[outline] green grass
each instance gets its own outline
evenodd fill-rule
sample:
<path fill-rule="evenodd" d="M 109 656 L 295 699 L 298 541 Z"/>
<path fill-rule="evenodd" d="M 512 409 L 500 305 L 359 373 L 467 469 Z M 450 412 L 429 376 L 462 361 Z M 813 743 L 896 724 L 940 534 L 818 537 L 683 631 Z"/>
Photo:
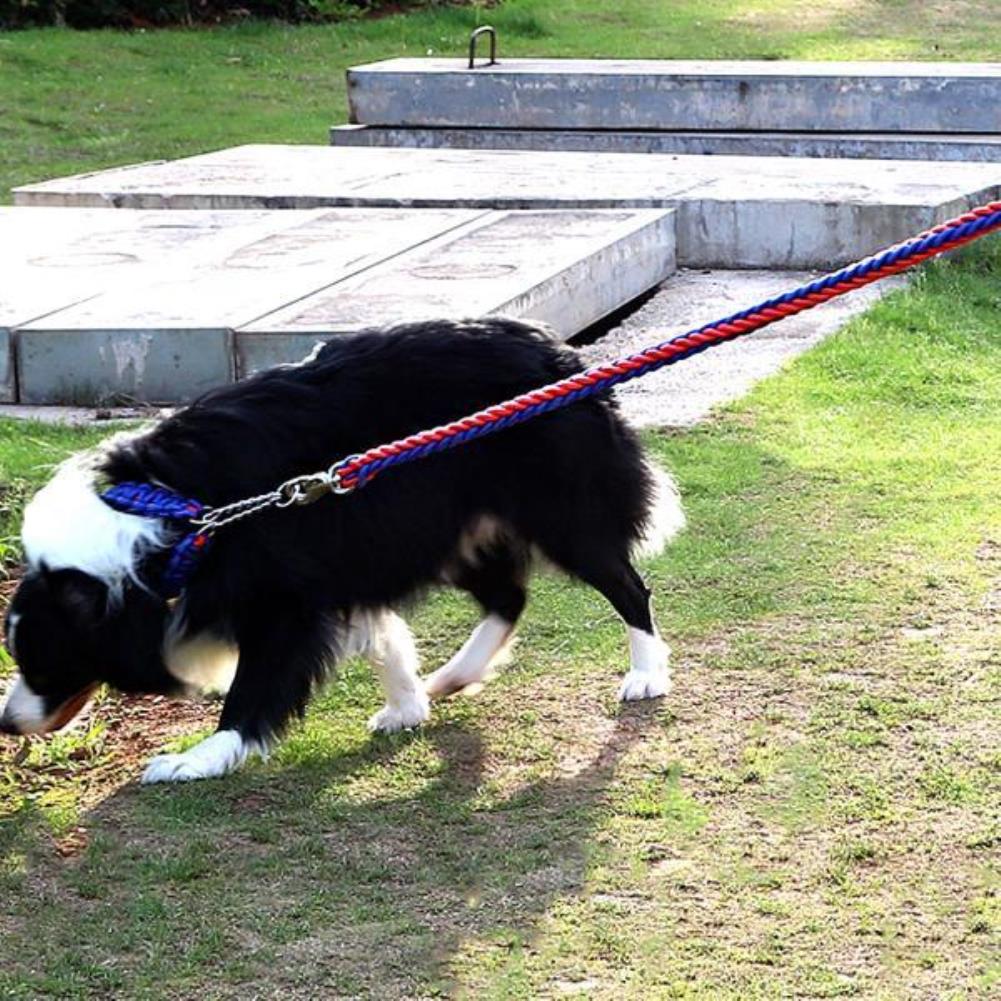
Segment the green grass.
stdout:
<path fill-rule="evenodd" d="M 513 662 L 480 696 L 436 705 L 433 724 L 418 734 L 373 738 L 363 728 L 379 697 L 368 670 L 352 663 L 337 677 L 269 763 L 221 781 L 189 787 L 141 789 L 133 784 L 138 765 L 113 738 L 116 701 L 104 702 L 91 729 L 33 746 L 27 762 L 0 764 L 0 924 L 0 995 L 15 997 L 233 997 L 263 988 L 267 996 L 538 998 L 577 992 L 597 998 L 987 997 L 996 984 L 998 759 L 996 747 L 1001 593 L 1001 329 L 997 321 L 1001 242 L 996 240 L 927 272 L 704 427 L 648 436 L 649 447 L 679 475 L 691 526 L 671 551 L 648 567 L 662 627 L 676 649 L 676 688 L 661 705 L 620 707 L 613 696 L 625 649 L 616 618 L 593 592 L 549 576 L 538 579 Z M 80 433 L 48 430 L 3 424 L 0 444 L 3 478 L 35 482 L 42 464 L 83 443 Z M 441 593 L 414 616 L 425 663 L 437 664 L 460 644 L 475 617 L 463 598 Z"/>
<path fill-rule="evenodd" d="M 440 8 L 417 14 L 327 26 L 281 27 L 262 23 L 212 30 L 75 33 L 50 29 L 0 35 L 0 200 L 16 185 L 129 162 L 175 157 L 248 142 L 324 143 L 329 125 L 346 120 L 345 67 L 397 55 L 464 55 L 470 28 L 488 21 L 499 27 L 501 55 L 613 56 L 693 58 L 910 59 L 1001 59 L 1001 44 L 989 29 L 996 13 L 992 0 L 931 4 L 921 0 L 829 0 L 825 3 L 788 0 L 621 0 L 613 5 L 594 0 L 508 0 L 498 8 Z"/>
<path fill-rule="evenodd" d="M 104 697 L 89 726 L 49 740 L 0 747 L 0 996 L 16 998 L 365 997 L 773 999 L 778 997 L 987 998 L 999 985 L 997 705 L 1001 686 L 1001 325 L 998 321 L 1001 244 L 996 239 L 926 273 L 709 423 L 691 431 L 648 434 L 648 446 L 679 476 L 691 526 L 670 552 L 647 567 L 661 626 L 675 649 L 676 687 L 662 705 L 619 707 L 613 693 L 626 656 L 620 623 L 595 593 L 551 576 L 537 580 L 513 661 L 481 695 L 435 706 L 433 723 L 419 734 L 370 738 L 363 724 L 380 700 L 367 668 L 349 663 L 269 761 L 223 781 L 178 788 L 137 788 L 139 761 L 170 739 L 186 744 L 213 714 L 196 708 L 181 716 Z M 502 54 L 824 58 L 999 58 L 986 2 L 701 2 L 512 0 L 496 11 L 448 10 L 325 28 L 267 27 L 129 34 L 38 31 L 0 37 L 0 188 L 59 174 L 251 141 L 323 141 L 325 126 L 344 118 L 343 67 L 397 53 L 462 52 L 470 25 L 488 19 L 500 26 Z M 11 563 L 22 502 L 60 457 L 102 434 L 0 421 L 0 560 Z M 436 666 L 462 643 L 476 616 L 463 598 L 439 594 L 413 616 L 425 665 Z"/>

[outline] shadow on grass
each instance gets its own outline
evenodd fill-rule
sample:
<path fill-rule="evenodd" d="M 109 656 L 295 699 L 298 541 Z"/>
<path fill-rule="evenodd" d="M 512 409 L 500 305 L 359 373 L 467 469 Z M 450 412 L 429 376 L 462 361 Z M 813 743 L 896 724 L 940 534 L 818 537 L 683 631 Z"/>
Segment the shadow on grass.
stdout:
<path fill-rule="evenodd" d="M 595 838 L 621 760 L 649 729 L 663 725 L 649 708 L 628 708 L 584 756 L 537 777 L 512 775 L 509 789 L 491 789 L 483 737 L 465 724 L 433 726 L 420 736 L 374 740 L 353 752 L 311 760 L 299 766 L 189 786 L 146 789 L 126 785 L 85 817 L 90 842 L 78 859 L 62 859 L 35 843 L 20 874 L 8 871 L 0 919 L 7 933 L 0 948 L 0 987 L 5 996 L 116 996 L 243 995 L 251 985 L 265 996 L 410 998 L 454 993 L 464 960 L 500 971 L 529 944 L 539 921 L 559 898 L 580 893 L 599 846 Z M 399 788 L 394 788 L 392 763 L 418 754 L 424 766 L 405 765 Z M 24 842 L 25 821 L 16 840 Z"/>

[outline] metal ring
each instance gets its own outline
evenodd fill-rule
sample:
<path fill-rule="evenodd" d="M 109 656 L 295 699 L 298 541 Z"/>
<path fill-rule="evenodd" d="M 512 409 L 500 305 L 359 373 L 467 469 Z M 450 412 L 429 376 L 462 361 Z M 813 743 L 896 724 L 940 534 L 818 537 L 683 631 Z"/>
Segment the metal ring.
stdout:
<path fill-rule="evenodd" d="M 343 486 L 341 480 L 341 471 L 344 466 L 361 457 L 356 453 L 336 462 L 330 466 L 326 472 L 331 491 L 337 495 L 346 495 L 353 492 L 357 486 Z"/>
<path fill-rule="evenodd" d="M 471 70 L 475 69 L 476 50 L 477 40 L 481 35 L 488 34 L 490 38 L 489 61 L 484 65 L 491 66 L 497 63 L 496 55 L 497 47 L 497 33 L 495 28 L 489 25 L 485 25 L 476 29 L 471 33 L 469 43 L 469 52 L 468 69 Z"/>

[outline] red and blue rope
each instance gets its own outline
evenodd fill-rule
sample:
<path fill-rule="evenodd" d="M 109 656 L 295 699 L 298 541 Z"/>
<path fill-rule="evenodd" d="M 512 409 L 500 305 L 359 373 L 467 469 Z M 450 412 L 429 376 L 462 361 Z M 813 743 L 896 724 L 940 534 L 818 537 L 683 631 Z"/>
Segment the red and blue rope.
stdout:
<path fill-rule="evenodd" d="M 600 365 L 436 428 L 422 431 L 352 456 L 332 467 L 340 491 L 347 492 L 363 486 L 383 470 L 432 455 L 566 406 L 772 324 L 877 281 L 916 266 L 926 260 L 1001 229 L 1001 200 L 979 207 L 868 258 L 784 294 L 611 363 Z"/>

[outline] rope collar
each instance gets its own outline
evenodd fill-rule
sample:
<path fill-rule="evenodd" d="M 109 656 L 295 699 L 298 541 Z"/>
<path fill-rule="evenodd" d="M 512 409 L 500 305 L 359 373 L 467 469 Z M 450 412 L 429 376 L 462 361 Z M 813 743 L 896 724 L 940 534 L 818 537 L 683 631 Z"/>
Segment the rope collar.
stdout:
<path fill-rule="evenodd" d="M 200 558 L 209 549 L 212 532 L 201 523 L 208 509 L 204 504 L 164 488 L 146 483 L 124 482 L 113 486 L 100 495 L 102 500 L 115 510 L 123 513 L 162 520 L 184 533 L 170 549 L 167 563 L 156 590 L 164 600 L 171 600 L 182 593 L 195 570 Z"/>

